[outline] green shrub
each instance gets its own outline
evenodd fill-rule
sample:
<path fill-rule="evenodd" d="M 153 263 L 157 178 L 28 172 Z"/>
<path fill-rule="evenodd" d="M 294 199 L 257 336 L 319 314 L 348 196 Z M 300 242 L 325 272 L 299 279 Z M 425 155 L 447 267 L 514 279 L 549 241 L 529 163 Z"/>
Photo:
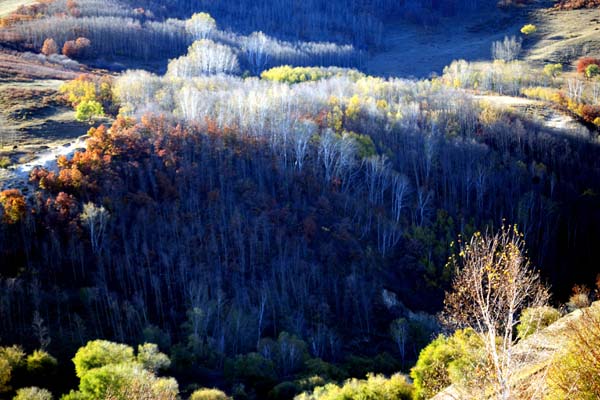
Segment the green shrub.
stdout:
<path fill-rule="evenodd" d="M 11 159 L 9 157 L 3 156 L 5 157 L 0 157 L 0 168 L 5 169 L 9 167 L 12 163 Z"/>
<path fill-rule="evenodd" d="M 49 375 L 55 372 L 56 368 L 58 364 L 57 360 L 52 356 L 46 352 L 42 350 L 35 350 L 31 355 L 27 356 L 26 362 L 26 366 L 28 373 L 39 375 Z"/>
<path fill-rule="evenodd" d="M 312 358 L 305 361 L 304 375 L 311 377 L 318 376 L 328 381 L 340 381 L 348 378 L 346 372 L 340 368 L 332 364 L 326 362 L 319 358 Z"/>
<path fill-rule="evenodd" d="M 177 383 L 173 378 L 156 378 L 153 373 L 142 368 L 141 364 L 131 363 L 126 364 L 111 364 L 90 370 L 81 378 L 79 389 L 88 399 L 104 399 L 109 396 L 111 400 L 125 400 L 141 398 L 148 400 L 168 400 L 177 398 L 179 391 Z"/>
<path fill-rule="evenodd" d="M 600 66 L 596 64 L 591 64 L 586 67 L 585 72 L 586 77 L 591 79 L 592 78 L 600 75 Z"/>
<path fill-rule="evenodd" d="M 347 381 L 341 386 L 334 384 L 329 384 L 322 387 L 318 387 L 311 393 L 304 393 L 296 397 L 296 400 L 339 400 L 352 399 L 375 400 L 411 400 L 413 397 L 413 386 L 407 381 L 406 377 L 400 374 L 396 374 L 388 378 L 381 375 L 377 375 L 369 374 L 366 380 L 351 379 Z"/>
<path fill-rule="evenodd" d="M 545 306 L 545 307 L 530 308 L 526 309 L 522 312 L 517 330 L 518 336 L 522 339 L 548 326 L 560 318 L 560 312 L 554 308 Z"/>
<path fill-rule="evenodd" d="M 274 400 L 284 400 L 293 399 L 297 394 L 301 392 L 300 386 L 294 382 L 286 381 L 279 384 L 272 389 L 269 393 L 269 399 Z"/>
<path fill-rule="evenodd" d="M 413 380 L 415 395 L 415 399 L 427 399 L 432 397 L 452 383 L 464 383 L 467 377 L 473 378 L 476 367 L 482 363 L 480 351 L 483 346 L 480 339 L 472 329 L 457 330 L 453 336 L 447 337 L 443 335 L 439 336 L 421 351 L 417 363 L 411 370 L 410 375 Z"/>
<path fill-rule="evenodd" d="M 14 378 L 15 372 L 24 370 L 25 364 L 25 354 L 19 346 L 13 346 L 9 347 L 0 347 L 0 393 L 6 392 L 11 390 L 11 382 Z"/>
<path fill-rule="evenodd" d="M 552 78 L 556 78 L 558 76 L 563 73 L 563 68 L 562 64 L 558 63 L 556 64 L 549 64 L 545 65 L 543 70 L 544 74 Z"/>
<path fill-rule="evenodd" d="M 223 392 L 217 389 L 202 388 L 195 391 L 191 395 L 189 400 L 228 400 L 232 398 L 229 397 Z"/>
<path fill-rule="evenodd" d="M 253 387 L 260 391 L 268 392 L 268 389 L 272 388 L 277 380 L 277 375 L 274 367 L 274 363 L 257 353 L 250 353 L 245 355 L 238 355 L 234 360 L 228 360 L 225 364 L 225 375 L 231 382 L 243 383 L 248 386 Z"/>
<path fill-rule="evenodd" d="M 96 340 L 87 343 L 84 347 L 80 348 L 73 359 L 77 377 L 82 378 L 90 369 L 99 368 L 111 364 L 132 363 L 135 359 L 133 353 L 133 349 L 129 346 L 102 340 Z"/>
<path fill-rule="evenodd" d="M 137 361 L 142 365 L 144 369 L 154 372 L 164 369 L 168 368 L 171 363 L 169 358 L 164 354 L 160 352 L 157 345 L 153 343 L 144 343 L 143 345 L 139 345 L 138 348 Z"/>
<path fill-rule="evenodd" d="M 27 388 L 23 388 L 18 390 L 13 400 L 52 400 L 53 398 L 52 394 L 48 390 L 35 387 L 29 387 Z"/>

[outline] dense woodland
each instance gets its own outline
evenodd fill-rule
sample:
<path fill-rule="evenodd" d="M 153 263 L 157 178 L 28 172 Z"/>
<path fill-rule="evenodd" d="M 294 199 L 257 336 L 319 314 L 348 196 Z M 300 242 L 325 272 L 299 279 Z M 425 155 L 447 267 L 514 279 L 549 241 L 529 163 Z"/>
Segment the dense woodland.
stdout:
<path fill-rule="evenodd" d="M 572 110 L 593 127 L 599 93 L 591 80 L 566 83 L 562 92 L 552 74 L 533 73 L 519 61 L 499 60 L 482 68 L 457 61 L 439 78 L 421 81 L 369 77 L 358 69 L 363 52 L 381 45 L 381 25 L 388 16 L 446 16 L 496 4 L 481 2 L 304 1 L 294 2 L 169 1 L 133 9 L 128 2 L 66 1 L 44 2 L 30 19 L 26 8 L 11 18 L 1 33 L 18 48 L 40 51 L 48 56 L 60 52 L 83 63 L 138 66 L 135 59 L 169 61 L 160 73 L 134 69 L 109 78 L 86 74 L 62 87 L 64 96 L 86 120 L 105 113 L 114 117 L 114 123 L 90 128 L 86 149 L 58 159 L 56 167 L 35 168 L 26 191 L 15 188 L 0 193 L 0 336 L 3 344 L 21 344 L 28 352 L 40 347 L 58 358 L 50 361 L 56 381 L 42 374 L 32 383 L 62 394 L 78 386 L 69 361 L 78 349 L 97 338 L 135 345 L 151 342 L 159 346 L 134 350 L 112 344 L 89 344 L 82 354 L 99 346 L 119 359 L 94 366 L 113 376 L 143 375 L 142 384 L 161 388 L 157 398 L 176 398 L 178 383 L 154 375 L 162 371 L 175 376 L 187 395 L 197 386 L 219 387 L 239 398 L 288 398 L 326 383 L 409 370 L 422 350 L 442 329 L 437 316 L 456 272 L 448 262 L 460 249 L 462 241 L 478 231 L 490 234 L 506 224 L 520 227 L 532 264 L 552 290 L 555 304 L 567 299 L 574 284 L 595 281 L 600 231 L 600 149 L 595 132 L 566 133 L 474 100 L 466 89 L 475 88 L 510 94 L 560 92 L 557 103 Z M 317 399 L 351 390 L 390 385 L 400 398 L 409 398 L 408 383 L 398 374 L 388 382 L 374 376 L 303 397 Z M 91 392 L 92 376 L 78 370 L 80 398 L 127 398 L 132 393 Z M 24 355 L 12 354 L 16 380 L 23 379 Z M 146 360 L 149 351 L 157 364 Z"/>

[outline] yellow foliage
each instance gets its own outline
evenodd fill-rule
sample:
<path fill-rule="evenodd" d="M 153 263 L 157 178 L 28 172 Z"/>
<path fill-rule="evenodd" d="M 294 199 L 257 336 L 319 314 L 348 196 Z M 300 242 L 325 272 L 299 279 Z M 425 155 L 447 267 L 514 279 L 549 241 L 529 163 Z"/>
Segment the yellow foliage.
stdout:
<path fill-rule="evenodd" d="M 361 102 L 358 96 L 354 95 L 349 101 L 347 106 L 345 114 L 348 119 L 352 120 L 356 119 L 358 115 L 360 112 L 361 106 Z"/>

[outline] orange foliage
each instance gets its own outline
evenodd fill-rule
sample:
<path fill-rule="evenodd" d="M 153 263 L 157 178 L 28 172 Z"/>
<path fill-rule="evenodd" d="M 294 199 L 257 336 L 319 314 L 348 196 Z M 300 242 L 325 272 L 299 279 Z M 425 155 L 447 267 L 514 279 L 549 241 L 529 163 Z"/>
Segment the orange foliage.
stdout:
<path fill-rule="evenodd" d="M 595 58 L 591 57 L 583 57 L 578 60 L 577 65 L 577 72 L 580 73 L 585 73 L 586 69 L 589 65 L 595 64 L 600 66 L 600 59 Z"/>
<path fill-rule="evenodd" d="M 58 52 L 58 46 L 55 41 L 51 38 L 47 38 L 44 42 L 41 51 L 44 55 L 48 56 L 59 53 Z"/>
<path fill-rule="evenodd" d="M 600 118 L 600 106 L 587 105 L 583 105 L 581 108 L 581 116 L 586 122 L 590 123 L 594 123 L 594 121 L 598 118 Z"/>
<path fill-rule="evenodd" d="M 74 58 L 83 57 L 91 46 L 91 42 L 88 38 L 81 37 L 73 41 L 74 40 L 66 41 L 63 46 L 62 54 L 70 58 Z"/>
<path fill-rule="evenodd" d="M 11 189 L 0 192 L 0 204 L 3 210 L 2 221 L 8 224 L 14 224 L 20 221 L 25 216 L 26 210 L 26 203 L 25 198 L 19 189 Z"/>

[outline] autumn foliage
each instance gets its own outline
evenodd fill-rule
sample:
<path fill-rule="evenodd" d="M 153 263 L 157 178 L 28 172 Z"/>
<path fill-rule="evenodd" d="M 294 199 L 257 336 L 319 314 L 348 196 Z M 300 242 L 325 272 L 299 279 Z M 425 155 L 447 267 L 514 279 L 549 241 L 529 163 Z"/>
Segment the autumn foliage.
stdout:
<path fill-rule="evenodd" d="M 600 66 L 600 59 L 591 57 L 583 57 L 578 60 L 577 65 L 577 72 L 581 74 L 585 73 L 588 66 L 593 64 L 598 65 Z"/>
<path fill-rule="evenodd" d="M 554 7 L 561 10 L 572 10 L 586 8 L 595 8 L 600 7 L 600 0 L 562 0 L 557 3 Z"/>
<path fill-rule="evenodd" d="M 91 46 L 91 41 L 85 37 L 81 37 L 73 41 L 73 40 L 66 41 L 63 46 L 62 54 L 70 58 L 81 58 L 86 56 Z"/>
<path fill-rule="evenodd" d="M 2 221 L 9 224 L 14 224 L 20 221 L 25 215 L 27 208 L 25 198 L 19 189 L 8 189 L 0 193 L 0 203 L 2 214 Z"/>
<path fill-rule="evenodd" d="M 41 50 L 42 54 L 48 56 L 59 53 L 58 52 L 58 47 L 56 43 L 53 38 L 49 38 L 45 40 Z"/>

